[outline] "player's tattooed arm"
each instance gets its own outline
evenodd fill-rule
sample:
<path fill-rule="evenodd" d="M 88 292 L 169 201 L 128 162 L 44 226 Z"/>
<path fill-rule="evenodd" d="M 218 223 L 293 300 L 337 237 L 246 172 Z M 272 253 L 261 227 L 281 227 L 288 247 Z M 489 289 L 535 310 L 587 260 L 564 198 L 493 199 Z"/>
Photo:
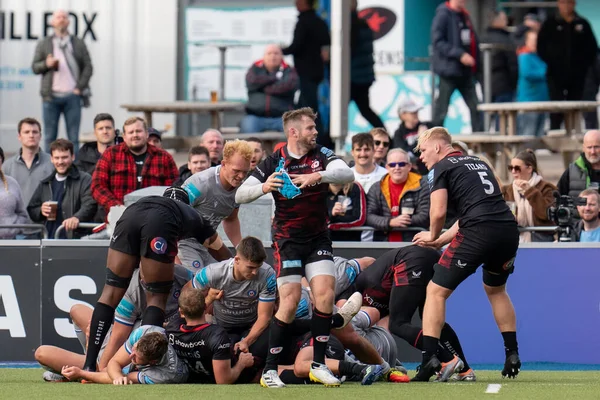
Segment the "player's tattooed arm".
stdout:
<path fill-rule="evenodd" d="M 232 255 L 230 251 L 227 247 L 223 242 L 217 232 L 204 242 L 204 246 L 208 249 L 209 253 L 218 261 L 223 261 L 228 259 L 232 257 Z"/>

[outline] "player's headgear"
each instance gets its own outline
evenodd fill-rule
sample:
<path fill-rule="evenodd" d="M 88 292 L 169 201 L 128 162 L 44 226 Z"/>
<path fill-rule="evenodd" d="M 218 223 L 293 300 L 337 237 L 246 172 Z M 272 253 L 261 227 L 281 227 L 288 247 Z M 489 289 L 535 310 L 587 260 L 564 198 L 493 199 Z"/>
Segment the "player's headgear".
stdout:
<path fill-rule="evenodd" d="M 189 205 L 190 204 L 189 197 L 187 191 L 179 187 L 168 187 L 163 194 L 163 197 L 171 198 L 172 199 Z"/>

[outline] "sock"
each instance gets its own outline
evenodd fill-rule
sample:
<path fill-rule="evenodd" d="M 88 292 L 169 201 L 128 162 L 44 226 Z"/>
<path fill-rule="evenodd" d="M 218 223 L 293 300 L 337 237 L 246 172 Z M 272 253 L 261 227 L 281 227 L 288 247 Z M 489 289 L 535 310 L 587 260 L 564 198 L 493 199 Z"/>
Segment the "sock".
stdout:
<path fill-rule="evenodd" d="M 287 334 L 290 336 L 300 336 L 310 332 L 311 328 L 311 319 L 296 319 L 290 323 L 288 329 Z"/>
<path fill-rule="evenodd" d="M 518 347 L 516 335 L 516 332 L 501 332 L 502 336 L 504 340 L 505 352 L 507 356 L 511 353 L 518 353 Z"/>
<path fill-rule="evenodd" d="M 452 353 L 458 356 L 462 360 L 464 364 L 463 371 L 468 371 L 470 368 L 456 332 L 453 329 L 449 324 L 445 323 L 444 327 L 442 329 L 441 334 L 440 341 L 444 346 L 448 350 Z"/>
<path fill-rule="evenodd" d="M 332 321 L 331 328 L 340 328 L 342 327 L 344 322 L 343 317 L 339 314 L 337 313 L 332 316 Z"/>
<path fill-rule="evenodd" d="M 275 317 L 273 317 L 270 325 L 269 340 L 269 350 L 265 364 L 264 372 L 265 371 L 273 370 L 277 371 L 278 364 L 279 360 L 279 355 L 283 349 L 282 345 L 287 331 L 289 326 L 290 325 L 279 320 Z"/>
<path fill-rule="evenodd" d="M 360 376 L 366 365 L 358 363 L 353 362 L 343 361 L 339 361 L 339 375 L 348 377 L 348 378 Z"/>
<path fill-rule="evenodd" d="M 159 307 L 153 306 L 148 306 L 143 313 L 142 318 L 142 325 L 152 325 L 156 326 L 163 327 L 165 316 L 164 310 L 160 309 Z"/>
<path fill-rule="evenodd" d="M 422 353 L 423 357 L 423 363 L 428 362 L 431 358 L 437 354 L 439 346 L 439 339 L 434 337 L 428 336 L 423 336 L 423 349 Z"/>
<path fill-rule="evenodd" d="M 332 322 L 332 313 L 325 313 L 321 312 L 315 308 L 313 312 L 311 323 L 311 328 L 313 340 L 313 362 L 323 364 L 325 364 L 325 353 L 326 349 Z"/>
<path fill-rule="evenodd" d="M 79 342 L 83 349 L 84 354 L 86 353 L 86 349 L 87 339 L 85 332 L 82 331 L 80 327 L 79 327 L 74 323 L 73 322 L 74 331 Z"/>
<path fill-rule="evenodd" d="M 105 304 L 98 302 L 92 315 L 90 330 L 90 336 L 83 370 L 96 371 L 96 363 L 99 352 L 113 321 L 115 309 Z"/>
<path fill-rule="evenodd" d="M 394 326 L 390 324 L 390 332 L 398 336 L 406 341 L 411 345 L 416 348 L 420 350 L 424 350 L 423 345 L 423 340 L 422 329 L 413 325 L 409 323 L 405 323 L 399 326 Z"/>
<path fill-rule="evenodd" d="M 284 384 L 308 384 L 310 383 L 309 379 L 297 377 L 294 372 L 294 370 L 290 370 L 286 369 L 281 372 L 279 376 L 280 376 L 280 378 Z"/>
<path fill-rule="evenodd" d="M 438 342 L 438 350 L 437 355 L 439 360 L 443 363 L 449 362 L 449 361 L 453 360 L 455 355 L 448 350 L 441 342 Z"/>
<path fill-rule="evenodd" d="M 383 369 L 383 374 L 384 376 L 387 375 L 391 368 L 388 362 L 386 361 L 384 361 L 381 365 Z"/>

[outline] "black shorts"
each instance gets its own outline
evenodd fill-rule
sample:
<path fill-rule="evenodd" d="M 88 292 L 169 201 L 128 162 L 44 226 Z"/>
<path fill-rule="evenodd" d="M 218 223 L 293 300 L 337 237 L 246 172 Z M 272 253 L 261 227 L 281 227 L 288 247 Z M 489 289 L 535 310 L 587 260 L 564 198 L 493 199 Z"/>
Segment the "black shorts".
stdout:
<path fill-rule="evenodd" d="M 274 268 L 278 277 L 297 276 L 305 276 L 305 265 L 321 261 L 331 261 L 331 275 L 333 275 L 333 254 L 332 243 L 327 231 L 323 233 L 311 239 L 301 241 L 293 238 L 279 239 L 274 241 L 272 246 L 274 250 Z"/>
<path fill-rule="evenodd" d="M 453 290 L 469 276 L 475 272 L 479 266 L 483 264 L 483 281 L 486 285 L 495 287 L 505 285 L 509 275 L 514 271 L 514 264 L 519 242 L 519 233 L 516 224 L 509 224 L 505 225 L 478 225 L 459 230 L 456 236 L 442 255 L 438 263 L 434 268 L 433 282 L 445 288 Z"/>
<path fill-rule="evenodd" d="M 147 208 L 137 207 L 135 203 L 127 208 L 117 223 L 110 242 L 110 248 L 117 251 L 127 254 L 151 259 L 163 263 L 173 263 L 177 252 L 177 244 L 179 229 L 173 221 L 173 216 L 164 210 L 153 207 Z"/>
<path fill-rule="evenodd" d="M 392 267 L 391 276 L 392 274 L 392 287 L 411 286 L 427 286 L 433 275 L 433 269 L 431 264 L 427 265 L 421 265 L 414 259 L 410 259 Z"/>

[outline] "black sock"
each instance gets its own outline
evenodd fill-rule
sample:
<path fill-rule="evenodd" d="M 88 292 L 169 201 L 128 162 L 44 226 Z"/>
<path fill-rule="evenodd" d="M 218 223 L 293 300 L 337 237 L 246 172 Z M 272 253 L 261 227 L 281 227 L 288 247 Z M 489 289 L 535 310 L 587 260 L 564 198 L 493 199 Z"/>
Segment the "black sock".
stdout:
<path fill-rule="evenodd" d="M 311 328 L 313 339 L 313 362 L 323 364 L 325 363 L 325 353 L 332 323 L 332 313 L 325 313 L 321 312 L 315 308 L 313 312 L 311 323 Z"/>
<path fill-rule="evenodd" d="M 115 309 L 103 303 L 98 302 L 93 312 L 90 327 L 90 333 L 84 366 L 84 370 L 96 371 L 97 358 L 102 345 L 107 334 L 110 328 L 114 318 Z"/>
<path fill-rule="evenodd" d="M 294 370 L 286 370 L 288 369 L 284 370 L 279 374 L 280 378 L 284 384 L 309 384 L 310 382 L 308 378 L 301 378 L 296 376 L 294 372 Z"/>
<path fill-rule="evenodd" d="M 362 372 L 366 365 L 362 364 L 353 362 L 343 361 L 339 361 L 339 376 L 345 376 L 349 378 L 359 376 Z"/>
<path fill-rule="evenodd" d="M 437 355 L 439 360 L 444 363 L 448 362 L 452 360 L 453 360 L 455 355 L 448 350 L 441 342 L 438 342 L 438 350 Z"/>
<path fill-rule="evenodd" d="M 423 362 L 429 361 L 433 356 L 437 354 L 439 346 L 439 339 L 434 337 L 428 336 L 423 336 L 423 352 L 422 350 L 423 358 Z"/>
<path fill-rule="evenodd" d="M 152 325 L 156 326 L 163 327 L 164 322 L 165 318 L 165 314 L 164 310 L 160 309 L 159 307 L 153 306 L 148 306 L 143 313 L 142 318 L 142 325 Z"/>
<path fill-rule="evenodd" d="M 331 328 L 341 328 L 343 325 L 344 321 L 342 316 L 338 313 L 337 313 L 332 316 L 332 323 Z"/>
<path fill-rule="evenodd" d="M 277 371 L 278 364 L 279 360 L 279 355 L 283 348 L 282 346 L 289 324 L 283 322 L 279 320 L 275 317 L 273 317 L 270 325 L 269 340 L 269 351 L 265 362 L 265 366 L 264 371 L 274 370 Z"/>
<path fill-rule="evenodd" d="M 447 350 L 456 355 L 462 360 L 464 364 L 463 371 L 468 371 L 470 368 L 456 332 L 453 329 L 449 324 L 445 323 L 444 327 L 442 329 L 441 334 L 440 341 Z"/>
<path fill-rule="evenodd" d="M 505 352 L 507 356 L 512 353 L 518 353 L 518 347 L 516 335 L 516 332 L 501 332 L 502 336 L 504 340 Z"/>
<path fill-rule="evenodd" d="M 287 334 L 290 336 L 300 336 L 310 332 L 311 328 L 311 319 L 296 319 L 290 323 L 288 329 Z"/>

